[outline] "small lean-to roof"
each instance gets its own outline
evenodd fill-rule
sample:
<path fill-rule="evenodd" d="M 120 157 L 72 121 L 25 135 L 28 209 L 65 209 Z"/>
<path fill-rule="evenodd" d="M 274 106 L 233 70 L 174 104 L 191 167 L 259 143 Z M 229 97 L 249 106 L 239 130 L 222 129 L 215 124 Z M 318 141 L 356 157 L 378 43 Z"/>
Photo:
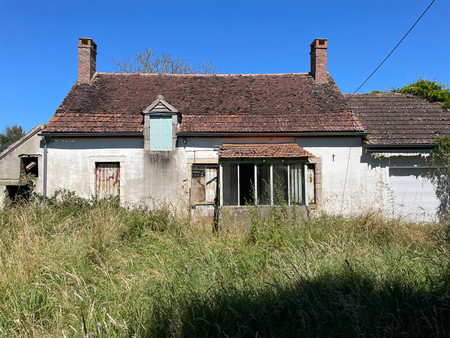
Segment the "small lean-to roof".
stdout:
<path fill-rule="evenodd" d="M 364 133 L 363 128 L 357 119 L 349 110 L 343 96 L 330 76 L 327 83 L 316 83 L 309 74 L 216 75 L 131 74 L 113 73 L 96 73 L 90 83 L 75 83 L 43 133 L 87 133 L 91 132 L 120 133 L 143 132 L 142 112 L 160 95 L 183 116 L 178 135 L 230 133 L 318 133 L 323 132 L 334 133 Z"/>
<path fill-rule="evenodd" d="M 218 154 L 220 158 L 290 158 L 315 157 L 315 156 L 292 142 L 288 144 L 223 144 Z"/>
<path fill-rule="evenodd" d="M 19 147 L 28 140 L 45 128 L 45 124 L 39 124 L 33 128 L 18 140 L 17 141 L 13 143 L 1 152 L 0 153 L 0 159 L 1 159 Z M 37 156 L 39 155 L 35 155 L 33 156 Z"/>
<path fill-rule="evenodd" d="M 445 137 L 450 138 L 450 112 L 437 103 L 432 103 L 427 100 L 411 94 L 391 93 L 369 93 L 367 94 L 344 94 L 352 110 L 358 117 L 368 133 L 368 144 L 384 146 L 433 145 L 436 138 Z"/>

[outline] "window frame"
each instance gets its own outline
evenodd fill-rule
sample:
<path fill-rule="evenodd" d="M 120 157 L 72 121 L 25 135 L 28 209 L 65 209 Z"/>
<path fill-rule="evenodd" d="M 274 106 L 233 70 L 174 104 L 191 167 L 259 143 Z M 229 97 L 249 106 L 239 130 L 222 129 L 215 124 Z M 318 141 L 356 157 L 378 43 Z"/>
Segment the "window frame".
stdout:
<path fill-rule="evenodd" d="M 311 163 L 306 159 L 302 160 L 296 159 L 268 159 L 257 158 L 253 159 L 243 159 L 239 160 L 233 159 L 222 159 L 219 163 L 219 204 L 222 206 L 245 206 L 250 204 L 244 204 L 241 198 L 240 183 L 241 179 L 240 174 L 240 164 L 253 164 L 253 169 L 254 173 L 253 180 L 257 184 L 254 184 L 253 197 L 253 203 L 249 205 L 281 205 L 276 203 L 274 193 L 274 165 L 281 164 L 287 168 L 287 176 L 286 180 L 287 198 L 286 205 L 303 205 L 316 204 L 317 200 L 316 196 L 317 192 L 315 174 L 316 167 L 315 163 Z M 224 165 L 236 165 L 236 194 L 237 204 L 225 204 L 227 203 L 224 199 Z M 270 164 L 269 171 L 270 182 L 269 185 L 269 197 L 270 203 L 264 204 L 260 204 L 258 200 L 258 185 L 261 185 L 258 176 L 258 167 L 263 164 Z M 291 167 L 295 165 L 301 165 L 301 197 L 302 203 L 292 203 L 291 180 Z M 314 173 L 313 192 L 312 194 L 314 197 L 311 202 L 309 200 L 307 178 L 308 180 L 308 170 L 310 170 L 312 169 Z"/>

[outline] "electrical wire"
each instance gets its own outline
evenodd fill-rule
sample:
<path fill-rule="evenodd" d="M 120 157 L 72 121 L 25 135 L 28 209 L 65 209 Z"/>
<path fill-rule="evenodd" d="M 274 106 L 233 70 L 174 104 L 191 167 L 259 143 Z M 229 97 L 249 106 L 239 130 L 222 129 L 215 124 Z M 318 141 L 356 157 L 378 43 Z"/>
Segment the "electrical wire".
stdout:
<path fill-rule="evenodd" d="M 359 91 L 363 86 L 375 73 L 384 63 L 391 55 L 397 48 L 412 30 L 421 19 L 428 10 L 433 4 L 436 0 L 432 0 L 430 4 L 429 5 L 420 16 L 408 31 L 403 37 L 391 51 L 386 57 L 370 75 L 352 94 L 352 95 Z"/>

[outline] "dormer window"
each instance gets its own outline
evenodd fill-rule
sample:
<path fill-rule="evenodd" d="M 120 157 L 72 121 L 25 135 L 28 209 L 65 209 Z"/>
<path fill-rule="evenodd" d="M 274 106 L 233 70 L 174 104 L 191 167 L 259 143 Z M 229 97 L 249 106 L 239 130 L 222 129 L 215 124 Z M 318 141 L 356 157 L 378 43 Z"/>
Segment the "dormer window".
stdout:
<path fill-rule="evenodd" d="M 176 141 L 176 135 L 178 111 L 166 101 L 162 95 L 159 95 L 155 101 L 143 111 L 144 117 L 144 146 L 146 150 L 155 151 L 170 151 L 174 149 Z"/>

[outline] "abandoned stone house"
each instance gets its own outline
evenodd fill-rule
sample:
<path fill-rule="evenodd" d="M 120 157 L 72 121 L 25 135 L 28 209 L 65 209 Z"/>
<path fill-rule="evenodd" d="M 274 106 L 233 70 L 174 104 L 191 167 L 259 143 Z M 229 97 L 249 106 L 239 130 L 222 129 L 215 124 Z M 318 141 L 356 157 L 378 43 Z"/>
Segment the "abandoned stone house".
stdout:
<path fill-rule="evenodd" d="M 144 204 L 151 207 L 166 202 L 176 207 L 189 206 L 193 210 L 208 213 L 217 205 L 223 210 L 236 210 L 247 205 L 274 205 L 278 204 L 299 205 L 329 213 L 352 214 L 380 209 L 395 217 L 405 217 L 417 220 L 433 220 L 439 202 L 427 174 L 430 166 L 426 160 L 436 137 L 450 137 L 450 114 L 440 106 L 411 95 L 401 94 L 373 94 L 343 95 L 327 71 L 327 39 L 315 39 L 310 47 L 311 67 L 310 73 L 245 75 L 194 75 L 101 73 L 96 71 L 97 46 L 90 38 L 79 38 L 78 79 L 47 125 L 38 126 L 0 155 L 0 202 L 14 195 L 23 184 L 22 179 L 34 166 L 37 192 L 51 196 L 57 189 L 68 189 L 85 198 L 118 197 L 122 204 L 130 206 Z"/>

